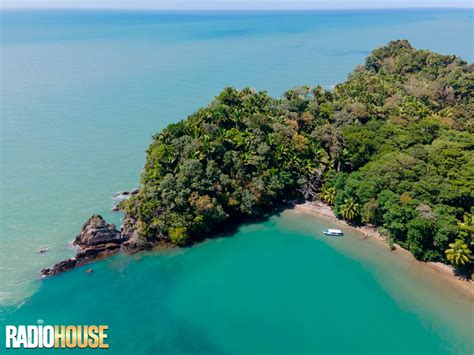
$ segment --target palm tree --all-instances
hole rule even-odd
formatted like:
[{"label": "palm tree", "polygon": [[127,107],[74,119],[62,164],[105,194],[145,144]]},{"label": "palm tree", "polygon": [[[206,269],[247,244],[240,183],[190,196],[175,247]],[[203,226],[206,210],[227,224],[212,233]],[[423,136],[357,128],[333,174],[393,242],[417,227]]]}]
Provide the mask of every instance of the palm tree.
[{"label": "palm tree", "polygon": [[335,202],[336,193],[336,189],[333,187],[329,187],[326,185],[324,185],[320,194],[319,195],[320,198],[328,204],[332,206]]},{"label": "palm tree", "polygon": [[348,221],[352,221],[353,220],[360,215],[359,206],[359,204],[351,197],[344,200],[344,204],[340,206],[340,212],[343,218]]},{"label": "palm tree", "polygon": [[468,240],[472,246],[473,245],[474,245],[473,237],[474,233],[474,215],[472,215],[464,214],[462,222],[458,222],[458,226],[460,230],[461,230],[460,235],[464,240]]},{"label": "palm tree", "polygon": [[461,239],[456,239],[454,243],[449,243],[449,248],[445,252],[448,260],[454,265],[463,265],[471,260],[471,252],[468,247],[466,243]]}]

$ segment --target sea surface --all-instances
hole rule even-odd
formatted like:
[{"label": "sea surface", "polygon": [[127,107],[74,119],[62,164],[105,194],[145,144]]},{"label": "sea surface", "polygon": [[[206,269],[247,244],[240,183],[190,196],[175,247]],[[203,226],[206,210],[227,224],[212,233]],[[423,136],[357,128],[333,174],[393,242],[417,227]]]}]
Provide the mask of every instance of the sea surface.
[{"label": "sea surface", "polygon": [[[243,226],[233,235],[214,239],[188,249],[145,253],[133,257],[121,255],[93,264],[94,273],[86,275],[84,267],[47,280],[38,280],[38,270],[75,254],[69,244],[90,214],[98,213],[120,226],[120,215],[110,212],[116,192],[137,187],[150,137],[171,122],[176,122],[206,104],[226,86],[253,87],[276,96],[295,86],[309,84],[330,88],[339,82],[375,48],[393,39],[407,38],[413,46],[473,60],[473,10],[310,11],[306,12],[187,12],[13,10],[0,12],[0,324],[35,324],[39,318],[48,324],[108,324],[111,353],[136,354],[218,353],[373,352],[473,353],[473,304],[429,274],[417,273],[389,250],[371,245],[349,230],[343,239],[322,238],[320,229],[332,226],[327,222],[287,211],[265,222]],[[38,254],[40,248],[48,248],[48,253]]]}]

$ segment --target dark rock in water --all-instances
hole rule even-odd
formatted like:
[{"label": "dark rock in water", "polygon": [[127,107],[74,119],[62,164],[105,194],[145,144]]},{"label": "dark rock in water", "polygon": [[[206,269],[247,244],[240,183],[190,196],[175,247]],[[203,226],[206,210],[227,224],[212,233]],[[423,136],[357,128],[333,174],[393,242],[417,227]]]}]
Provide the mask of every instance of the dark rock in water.
[{"label": "dark rock in water", "polygon": [[111,211],[116,212],[120,211],[120,209],[119,204],[115,204],[117,205],[114,205],[112,209],[111,210]]},{"label": "dark rock in water", "polygon": [[84,224],[79,234],[72,244],[79,246],[79,249],[75,257],[60,262],[49,268],[41,270],[41,274],[43,277],[60,273],[77,267],[107,256],[114,254],[120,250],[121,246],[128,238],[120,233],[113,224],[108,224],[100,215],[92,215]]},{"label": "dark rock in water", "polygon": [[[132,253],[153,248],[158,243],[163,240],[164,236],[157,236],[152,240],[141,238],[135,224],[136,222],[131,216],[126,215],[124,219],[124,225],[119,232],[113,224],[108,224],[100,215],[93,215],[83,225],[81,231],[76,237],[73,244],[79,247],[75,257],[60,262],[49,268],[41,270],[41,276],[44,277],[67,271],[91,262],[114,254],[121,250]],[[92,268],[85,271],[91,272]]]},{"label": "dark rock in water", "polygon": [[[104,245],[105,250],[113,250],[117,249],[121,247],[119,244],[113,243],[109,243]],[[124,242],[125,244],[125,241]]]},{"label": "dark rock in water", "polygon": [[[126,213],[123,220],[123,224],[121,230],[122,235],[124,235],[129,242],[131,242],[136,239],[137,239],[138,232],[136,226],[136,222],[137,222],[133,217]],[[131,243],[127,243],[125,244],[129,244]]]},{"label": "dark rock in water", "polygon": [[115,194],[114,193],[114,198],[120,199],[124,199],[129,197],[132,195],[138,194],[139,190],[138,188],[134,189],[130,190],[132,191],[122,191]]},{"label": "dark rock in water", "polygon": [[113,224],[107,224],[103,218],[99,215],[92,215],[86,222],[83,226],[81,232],[77,235],[75,240],[73,244],[78,245],[83,247],[92,246],[109,243],[113,243],[120,244],[125,241],[124,237],[120,233]]},{"label": "dark rock in water", "polygon": [[153,242],[144,240],[142,239],[133,239],[131,240],[125,241],[122,246],[125,252],[133,253],[145,250],[151,250],[155,244]]},{"label": "dark rock in water", "polygon": [[44,276],[52,275],[56,274],[72,269],[76,266],[77,262],[77,258],[71,258],[60,262],[56,264],[50,268],[42,269],[41,271],[41,275]]},{"label": "dark rock in water", "polygon": [[127,240],[122,245],[125,251],[132,253],[143,250],[147,250],[152,249],[156,241],[157,240],[151,240],[145,239],[140,237],[139,233],[136,227],[136,220],[128,214],[127,213],[124,217],[124,222],[121,230],[122,234]]}]

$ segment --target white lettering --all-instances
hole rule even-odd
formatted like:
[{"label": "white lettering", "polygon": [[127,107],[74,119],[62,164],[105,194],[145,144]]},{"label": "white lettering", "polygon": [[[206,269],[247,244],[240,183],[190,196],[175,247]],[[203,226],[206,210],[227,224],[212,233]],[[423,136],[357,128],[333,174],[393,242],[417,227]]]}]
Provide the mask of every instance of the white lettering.
[{"label": "white lettering", "polygon": [[18,332],[16,342],[17,343],[13,346],[20,347],[21,345],[25,348],[26,348],[28,344],[27,341],[27,337],[26,326],[22,325],[21,325],[19,326],[18,327]]},{"label": "white lettering", "polygon": [[27,337],[28,343],[27,347],[30,348],[37,348],[39,343],[38,334],[39,333],[38,328],[37,326],[27,326]]},{"label": "white lettering", "polygon": [[44,349],[45,348],[52,348],[54,345],[55,340],[54,333],[54,327],[50,325],[43,327],[42,341]]},{"label": "white lettering", "polygon": [[[5,329],[6,335],[6,342],[5,344],[6,348],[11,348],[12,346],[12,342],[14,344],[16,340],[17,329],[15,326],[7,325]],[[13,345],[13,346],[15,349],[15,345]]]}]

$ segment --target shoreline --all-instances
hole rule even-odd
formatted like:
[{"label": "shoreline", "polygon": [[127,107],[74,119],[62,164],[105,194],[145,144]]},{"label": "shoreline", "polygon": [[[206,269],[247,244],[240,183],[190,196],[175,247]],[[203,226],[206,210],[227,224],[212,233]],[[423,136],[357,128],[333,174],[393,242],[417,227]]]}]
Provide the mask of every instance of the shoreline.
[{"label": "shoreline", "polygon": [[[440,262],[423,262],[418,260],[406,249],[395,243],[393,244],[395,248],[392,252],[405,259],[405,262],[410,263],[421,271],[430,272],[437,275],[442,282],[447,286],[453,286],[461,294],[469,299],[469,301],[474,303],[474,282],[461,279],[454,274],[454,268]],[[303,213],[327,220],[349,229],[364,236],[363,240],[371,242],[379,247],[385,247],[390,251],[385,237],[378,232],[375,228],[369,226],[353,227],[343,220],[337,219],[330,206],[321,202],[307,202],[300,204],[296,204],[292,210],[298,213]]]},{"label": "shoreline", "polygon": [[[423,262],[416,259],[411,252],[397,244],[393,244],[394,249],[390,250],[386,237],[379,233],[374,227],[369,225],[357,226],[350,225],[345,221],[337,218],[330,206],[320,201],[295,204],[285,210],[309,215],[326,220],[363,236],[362,241],[366,241],[395,254],[400,258],[404,258],[404,262],[416,268],[421,272],[430,273],[443,282],[446,286],[450,286],[461,295],[467,298],[470,302],[474,304],[474,282],[460,278],[454,274],[454,268],[440,262]],[[41,278],[60,273],[91,263],[122,251],[132,254],[147,250],[162,250],[171,249],[176,246],[168,242],[160,241],[139,246],[130,245],[130,238],[122,238],[119,243],[113,240],[105,240],[98,244],[78,243],[79,247],[76,256],[55,264],[49,268],[41,270]],[[97,230],[88,231],[91,219],[98,218],[108,228],[112,230],[106,233],[119,233],[114,226],[108,224],[98,215],[93,215],[83,226],[81,232],[76,238],[76,242],[82,238],[94,240]],[[122,227],[120,233],[124,233]]]}]

